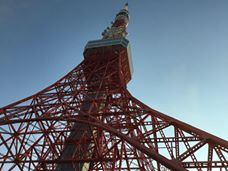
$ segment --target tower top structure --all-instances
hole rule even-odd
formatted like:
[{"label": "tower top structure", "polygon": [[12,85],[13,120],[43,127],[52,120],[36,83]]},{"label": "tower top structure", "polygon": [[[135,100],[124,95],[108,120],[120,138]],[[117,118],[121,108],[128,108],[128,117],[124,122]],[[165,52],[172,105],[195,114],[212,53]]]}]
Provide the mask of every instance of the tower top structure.
[{"label": "tower top structure", "polygon": [[127,34],[126,29],[128,25],[129,20],[128,3],[126,3],[123,9],[119,11],[119,12],[116,16],[113,22],[111,22],[111,27],[107,27],[102,33],[103,39],[107,39],[120,38],[126,37],[128,33]]},{"label": "tower top structure", "polygon": [[133,72],[133,68],[130,44],[126,37],[128,34],[126,30],[129,22],[129,17],[128,4],[127,2],[124,6],[116,15],[113,22],[111,22],[111,27],[107,27],[102,33],[102,38],[97,40],[93,40],[88,42],[85,47],[84,54],[84,58],[90,61],[103,62],[110,59],[107,58],[112,58],[117,59],[121,61],[118,65],[119,71],[119,81],[120,81],[118,85],[122,86],[126,86],[127,83],[131,80]]}]

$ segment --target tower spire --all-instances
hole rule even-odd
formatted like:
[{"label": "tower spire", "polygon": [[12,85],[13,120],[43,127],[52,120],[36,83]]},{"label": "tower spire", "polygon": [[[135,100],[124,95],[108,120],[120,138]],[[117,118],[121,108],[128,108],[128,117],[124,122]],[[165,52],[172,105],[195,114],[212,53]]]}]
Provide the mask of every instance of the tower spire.
[{"label": "tower spire", "polygon": [[124,7],[116,16],[110,28],[108,27],[106,28],[102,34],[103,38],[104,39],[105,39],[122,38],[127,36],[126,28],[127,28],[129,20],[128,3],[126,3]]},{"label": "tower spire", "polygon": [[128,3],[125,3],[124,9],[128,11]]}]

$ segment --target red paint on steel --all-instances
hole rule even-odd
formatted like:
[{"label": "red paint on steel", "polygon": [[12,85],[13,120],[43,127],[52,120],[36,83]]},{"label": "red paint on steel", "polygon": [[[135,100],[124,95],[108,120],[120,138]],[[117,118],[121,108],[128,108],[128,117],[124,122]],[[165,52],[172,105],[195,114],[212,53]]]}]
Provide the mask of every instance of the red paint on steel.
[{"label": "red paint on steel", "polygon": [[[127,90],[127,84],[131,78],[131,74],[129,68],[128,53],[124,47],[119,45],[87,49],[85,52],[85,60],[65,76],[55,83],[34,95],[4,107],[0,109],[0,170],[60,170],[69,166],[70,169],[78,170],[85,166],[90,170],[109,170],[113,171],[120,170],[157,170],[168,169],[177,171],[188,170],[208,170],[219,169],[228,170],[228,142],[222,139],[162,113],[152,109],[133,97]],[[127,26],[127,19],[122,16],[116,19],[114,26]],[[106,34],[106,38],[113,37],[112,32]],[[127,13],[127,6],[121,11]],[[125,35],[125,29],[122,33],[116,36]]]}]

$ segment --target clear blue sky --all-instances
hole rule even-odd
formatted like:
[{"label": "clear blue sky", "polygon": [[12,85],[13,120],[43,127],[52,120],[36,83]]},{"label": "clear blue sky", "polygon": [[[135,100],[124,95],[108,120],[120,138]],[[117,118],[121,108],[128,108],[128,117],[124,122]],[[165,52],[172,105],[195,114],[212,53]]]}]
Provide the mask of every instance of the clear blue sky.
[{"label": "clear blue sky", "polygon": [[[228,0],[222,0],[139,0],[129,0],[130,21],[128,30],[129,34],[128,38],[131,42],[134,68],[133,80],[129,84],[128,88],[133,95],[151,107],[176,118],[228,140],[228,32]],[[31,0],[0,0],[0,103],[1,107],[32,94],[48,86],[64,75],[78,64],[83,58],[83,50],[87,41],[101,38],[100,34],[110,23],[126,1],[118,0]]]}]

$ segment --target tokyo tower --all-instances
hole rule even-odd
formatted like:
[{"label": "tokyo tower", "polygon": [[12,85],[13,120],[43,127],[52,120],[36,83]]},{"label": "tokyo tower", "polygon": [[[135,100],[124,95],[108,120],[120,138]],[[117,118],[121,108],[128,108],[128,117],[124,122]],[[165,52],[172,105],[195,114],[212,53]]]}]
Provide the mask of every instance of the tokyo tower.
[{"label": "tokyo tower", "polygon": [[136,171],[164,171],[168,170],[177,171],[195,170],[200,171],[228,171],[228,142],[220,138],[155,110],[136,99],[127,89],[127,84],[131,80],[133,72],[131,57],[130,43],[126,38],[127,34],[126,29],[128,25],[129,18],[128,5],[126,4],[115,17],[110,28],[105,29],[101,39],[87,42],[84,51],[84,60],[64,77],[45,89],[31,96],[1,108],[0,109],[0,170],[6,171],[10,170],[21,171],[29,170],[42,171]]}]

